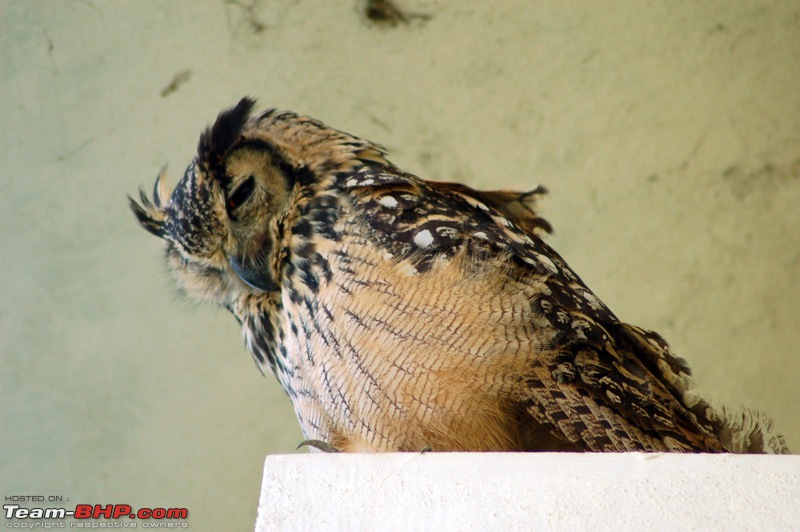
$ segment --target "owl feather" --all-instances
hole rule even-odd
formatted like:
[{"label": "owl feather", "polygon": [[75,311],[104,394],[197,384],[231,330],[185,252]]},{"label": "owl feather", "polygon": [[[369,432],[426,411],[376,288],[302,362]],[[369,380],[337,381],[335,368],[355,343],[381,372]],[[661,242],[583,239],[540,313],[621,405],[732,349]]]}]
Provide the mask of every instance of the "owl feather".
[{"label": "owl feather", "polygon": [[182,289],[196,300],[212,300],[232,312],[242,326],[246,346],[263,372],[272,370],[291,399],[305,437],[344,451],[549,451],[788,452],[782,438],[761,415],[717,409],[694,393],[690,370],[658,334],[620,321],[543,239],[552,228],[538,213],[537,202],[546,191],[540,186],[528,192],[475,190],[462,184],[427,181],[402,171],[388,160],[385,148],[293,113],[271,109],[250,117],[255,101],[247,98],[220,114],[214,124],[201,135],[196,156],[167,201],[160,176],[151,202],[144,193],[130,205],[142,226],[165,241],[168,264]]}]

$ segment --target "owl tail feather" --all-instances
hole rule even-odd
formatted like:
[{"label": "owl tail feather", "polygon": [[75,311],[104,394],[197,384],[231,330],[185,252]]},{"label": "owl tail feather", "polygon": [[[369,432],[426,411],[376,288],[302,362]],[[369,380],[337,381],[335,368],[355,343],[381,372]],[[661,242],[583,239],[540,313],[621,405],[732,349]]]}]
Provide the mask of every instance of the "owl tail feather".
[{"label": "owl tail feather", "polygon": [[719,414],[720,428],[718,437],[725,448],[734,453],[742,453],[791,454],[782,435],[776,431],[772,420],[764,414],[744,408],[733,410],[723,407]]},{"label": "owl tail feather", "polygon": [[688,411],[696,423],[708,435],[716,439],[724,451],[742,454],[791,454],[782,435],[775,431],[772,420],[764,414],[746,408],[732,409],[720,407],[698,394],[688,365],[685,360],[674,355],[666,342],[657,334],[626,323],[618,323],[616,330],[622,333],[630,344],[638,348],[637,352],[648,359],[655,372]]}]

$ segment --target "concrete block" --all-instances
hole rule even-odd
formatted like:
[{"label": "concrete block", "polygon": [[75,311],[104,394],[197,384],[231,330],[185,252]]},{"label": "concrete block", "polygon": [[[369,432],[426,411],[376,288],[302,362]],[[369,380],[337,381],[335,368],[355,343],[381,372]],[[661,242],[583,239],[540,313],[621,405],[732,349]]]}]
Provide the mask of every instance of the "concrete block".
[{"label": "concrete block", "polygon": [[256,531],[293,530],[454,530],[497,531],[564,530],[788,530],[800,527],[800,456],[667,454],[475,453],[396,453],[388,454],[338,454],[274,455],[266,458]]}]

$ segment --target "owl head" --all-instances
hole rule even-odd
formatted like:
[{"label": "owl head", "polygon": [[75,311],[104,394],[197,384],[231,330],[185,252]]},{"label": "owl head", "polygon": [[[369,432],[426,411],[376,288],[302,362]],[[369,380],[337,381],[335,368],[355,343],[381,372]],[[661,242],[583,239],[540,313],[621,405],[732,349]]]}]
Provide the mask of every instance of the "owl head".
[{"label": "owl head", "polygon": [[167,261],[182,288],[190,295],[202,300],[214,300],[224,304],[249,291],[271,292],[279,289],[280,266],[277,255],[279,242],[287,233],[285,223],[290,214],[301,202],[331,182],[335,174],[368,160],[384,162],[382,149],[368,142],[330,128],[312,119],[272,109],[250,118],[255,101],[244,97],[236,106],[220,113],[214,124],[201,134],[196,155],[167,201],[162,172],[156,180],[152,200],[140,190],[140,203],[130,198],[130,207],[146,231],[165,239]]}]

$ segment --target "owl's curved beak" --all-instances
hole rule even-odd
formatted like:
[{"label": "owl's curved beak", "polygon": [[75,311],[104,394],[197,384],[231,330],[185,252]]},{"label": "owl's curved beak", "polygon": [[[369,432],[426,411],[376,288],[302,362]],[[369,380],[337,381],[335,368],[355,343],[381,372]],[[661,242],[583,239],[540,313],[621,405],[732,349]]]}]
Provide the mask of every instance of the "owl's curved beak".
[{"label": "owl's curved beak", "polygon": [[268,292],[277,291],[278,288],[270,274],[259,268],[245,266],[236,256],[229,258],[229,263],[236,274],[243,282],[252,288]]}]

